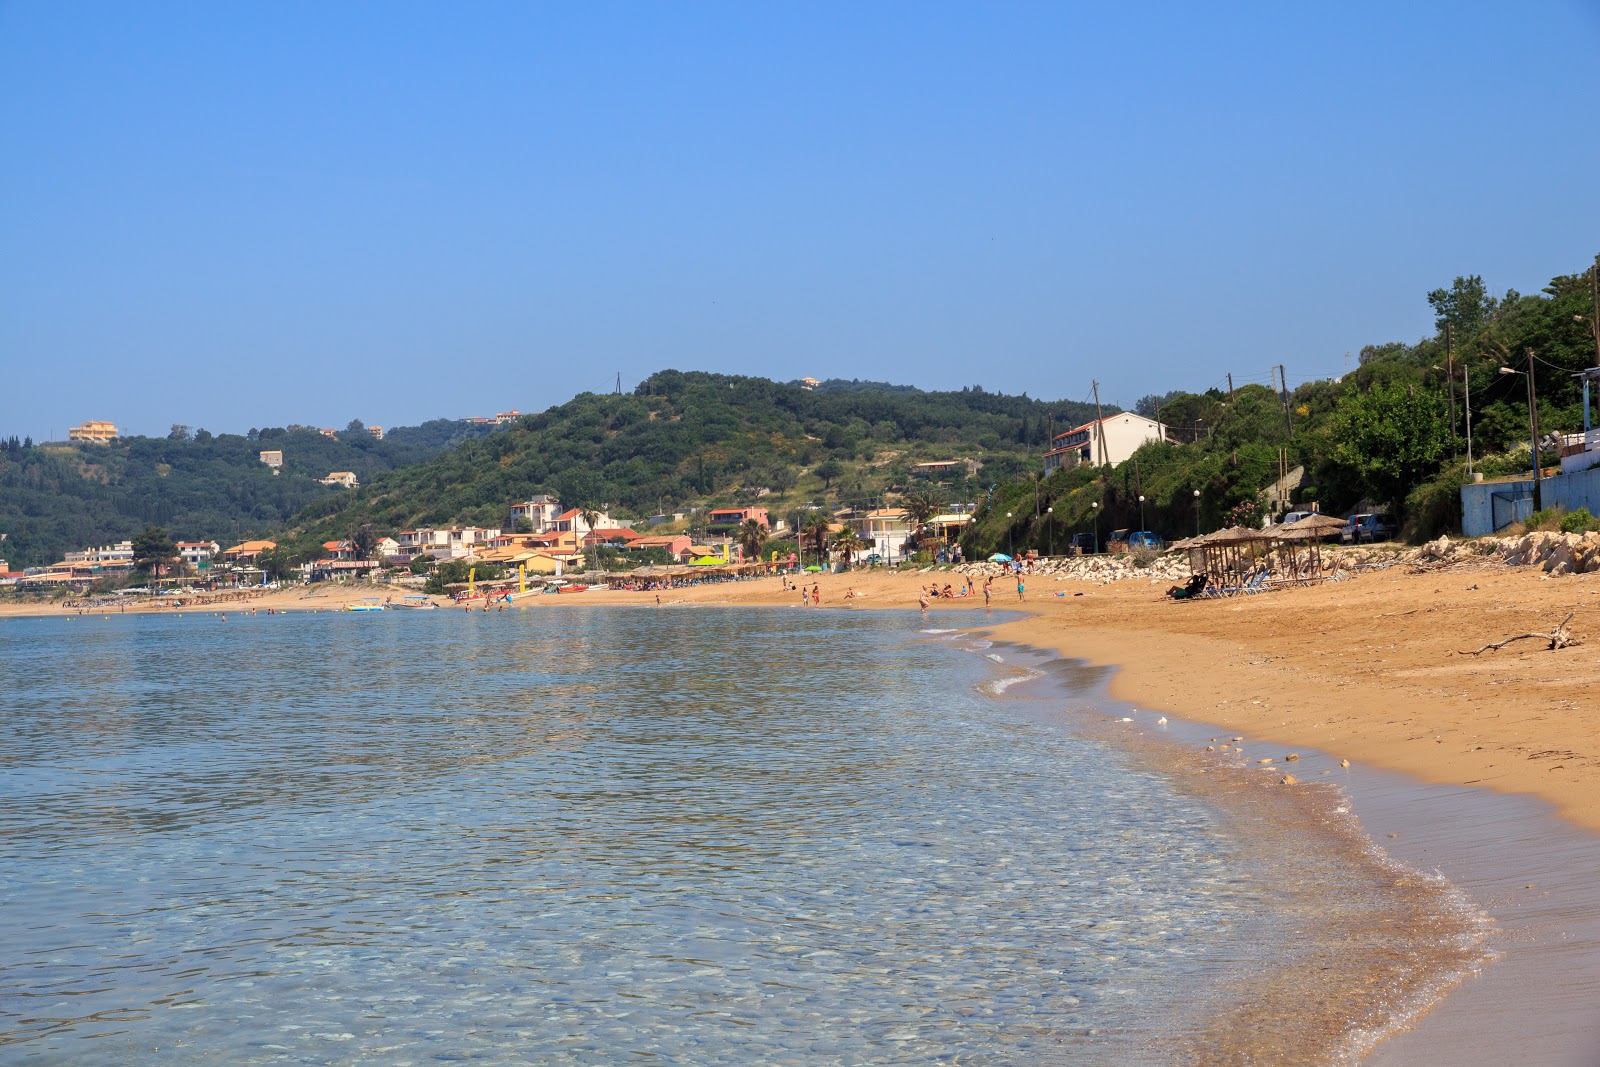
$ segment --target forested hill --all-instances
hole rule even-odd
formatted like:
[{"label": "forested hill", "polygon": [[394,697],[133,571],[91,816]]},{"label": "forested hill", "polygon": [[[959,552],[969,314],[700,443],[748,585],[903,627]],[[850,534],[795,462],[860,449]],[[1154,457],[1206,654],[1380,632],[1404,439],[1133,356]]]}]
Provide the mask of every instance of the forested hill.
[{"label": "forested hill", "polygon": [[1036,468],[1053,420],[1059,429],[1092,418],[1093,407],[1079,402],[1048,402],[972,389],[944,392],[843,382],[815,390],[759,378],[667,370],[651,375],[630,395],[583,394],[543,413],[525,417],[509,431],[460,446],[420,466],[390,472],[350,496],[313,502],[295,524],[303,544],[340,534],[370,520],[381,530],[459,521],[504,526],[510,504],[539,492],[555,493],[570,506],[602,506],[634,518],[688,503],[718,503],[749,498],[757,486],[773,491],[760,502],[777,513],[809,499],[873,504],[889,489],[907,486],[915,462],[969,458],[985,464],[977,481],[986,486]]},{"label": "forested hill", "polygon": [[[380,442],[356,422],[332,440],[311,429],[262,429],[248,435],[175,432],[168,438],[126,437],[105,445],[56,443],[37,445],[12,438],[0,442],[0,554],[15,567],[46,565],[74,549],[130,538],[149,523],[163,526],[178,540],[214,539],[225,542],[276,531],[311,502],[347,491],[319,484],[331,471],[350,470],[363,482],[396,467],[425,462],[458,441],[485,437],[494,427],[451,420],[436,420],[417,427],[396,428]],[[284,464],[277,476],[259,460],[262,450],[281,450]]]}]

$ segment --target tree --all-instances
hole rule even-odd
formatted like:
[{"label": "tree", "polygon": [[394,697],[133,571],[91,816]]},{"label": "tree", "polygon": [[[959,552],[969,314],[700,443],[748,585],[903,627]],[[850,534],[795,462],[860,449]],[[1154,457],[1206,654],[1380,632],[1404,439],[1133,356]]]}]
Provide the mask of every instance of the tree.
[{"label": "tree", "polygon": [[813,471],[816,476],[824,480],[824,491],[831,489],[831,482],[839,477],[844,471],[844,467],[837,460],[829,459],[818,465]]},{"label": "tree", "polygon": [[768,532],[765,526],[755,519],[751,518],[746,520],[739,528],[736,534],[736,538],[747,560],[759,557],[761,550],[767,539]]},{"label": "tree", "polygon": [[167,531],[153,525],[149,525],[132,539],[133,558],[136,569],[143,573],[154,571],[154,576],[158,581],[162,575],[163,568],[177,556],[177,549]]},{"label": "tree", "polygon": [[376,530],[373,524],[368,521],[362,521],[347,538],[351,546],[352,558],[358,560],[365,560],[370,559],[378,540]]},{"label": "tree", "polygon": [[803,540],[808,538],[813,541],[819,562],[824,553],[829,532],[830,522],[826,513],[822,511],[815,511],[810,513],[800,530],[799,537]]},{"label": "tree", "polygon": [[190,432],[189,427],[185,424],[171,424],[168,436],[168,440],[179,441],[186,441],[190,439]]},{"label": "tree", "polygon": [[1403,499],[1410,488],[1434,473],[1451,446],[1443,399],[1427,389],[1397,381],[1362,393],[1347,394],[1336,408],[1331,423],[1332,461],[1352,472],[1377,499],[1395,503]]},{"label": "tree", "polygon": [[832,549],[835,554],[843,557],[847,567],[852,563],[856,554],[870,545],[864,541],[853,530],[848,527],[833,540]]},{"label": "tree", "polygon": [[1428,293],[1427,300],[1435,311],[1437,328],[1442,332],[1447,325],[1451,327],[1457,340],[1463,340],[1479,331],[1492,317],[1499,302],[1489,294],[1481,276],[1457,276],[1449,289],[1440,288]]}]

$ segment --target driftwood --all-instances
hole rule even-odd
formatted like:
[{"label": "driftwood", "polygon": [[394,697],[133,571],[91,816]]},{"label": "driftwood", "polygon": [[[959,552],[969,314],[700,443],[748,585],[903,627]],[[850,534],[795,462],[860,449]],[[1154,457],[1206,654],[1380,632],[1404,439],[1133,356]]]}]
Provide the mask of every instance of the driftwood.
[{"label": "driftwood", "polygon": [[1537,639],[1547,641],[1549,650],[1555,650],[1579,644],[1580,640],[1569,633],[1566,627],[1576,613],[1571,611],[1550,633],[1532,632],[1509,637],[1501,641],[1485,645],[1476,650],[1459,650],[1457,654],[1468,654],[1476,656],[1486,651],[1500,649],[1511,643],[1526,639]]}]

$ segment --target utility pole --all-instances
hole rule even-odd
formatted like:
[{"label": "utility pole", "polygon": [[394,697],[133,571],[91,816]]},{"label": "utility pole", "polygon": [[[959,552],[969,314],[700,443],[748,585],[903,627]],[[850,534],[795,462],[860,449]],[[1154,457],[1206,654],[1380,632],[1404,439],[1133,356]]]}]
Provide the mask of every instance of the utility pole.
[{"label": "utility pole", "polygon": [[1464,364],[1463,369],[1464,397],[1463,410],[1465,421],[1467,453],[1467,472],[1470,479],[1473,473],[1473,458],[1471,428],[1470,391],[1469,367]]},{"label": "utility pole", "polygon": [[620,370],[616,376],[615,394],[620,396],[622,392],[620,376]]},{"label": "utility pole", "polygon": [[1453,354],[1451,325],[1447,321],[1445,328],[1447,355],[1447,384],[1449,392],[1449,416],[1452,440],[1452,458],[1458,455],[1457,443],[1455,406],[1453,380]]},{"label": "utility pole", "polygon": [[1534,482],[1533,491],[1533,507],[1536,512],[1542,510],[1541,468],[1538,444],[1538,428],[1534,371],[1534,352],[1529,346],[1526,350],[1528,364],[1527,377],[1528,382],[1530,425]]},{"label": "utility pole", "polygon": [[1285,411],[1288,434],[1292,437],[1293,432],[1289,393],[1287,386],[1287,380],[1284,365],[1281,364],[1277,367],[1282,388],[1281,394]]},{"label": "utility pole", "polygon": [[1100,445],[1100,465],[1103,466],[1107,461],[1106,444],[1103,423],[1103,413],[1098,395],[1098,381],[1092,380],[1093,394],[1097,412],[1096,429]]},{"label": "utility pole", "polygon": [[1596,350],[1595,359],[1595,366],[1600,368],[1600,256],[1590,268],[1591,292],[1591,308],[1590,325],[1594,338]]},{"label": "utility pole", "polygon": [[1230,403],[1232,403],[1234,399],[1234,387],[1231,372],[1228,372],[1227,376],[1229,399]]}]

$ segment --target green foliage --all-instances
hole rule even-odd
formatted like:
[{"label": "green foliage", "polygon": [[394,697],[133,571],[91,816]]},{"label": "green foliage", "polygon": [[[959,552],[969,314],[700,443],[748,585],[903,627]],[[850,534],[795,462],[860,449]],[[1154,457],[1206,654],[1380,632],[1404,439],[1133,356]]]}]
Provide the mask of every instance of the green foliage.
[{"label": "green foliage", "polygon": [[1329,462],[1349,472],[1359,482],[1369,488],[1367,496],[1391,502],[1404,497],[1407,490],[1429,475],[1449,451],[1450,443],[1443,398],[1430,390],[1396,382],[1342,398],[1330,425],[1332,440]]},{"label": "green foliage", "polygon": [[1600,521],[1584,506],[1576,510],[1562,515],[1559,520],[1559,528],[1565,533],[1583,533],[1600,530]]},{"label": "green foliage", "polygon": [[[424,464],[365,480],[362,489],[308,507],[296,520],[295,538],[309,543],[346,535],[357,515],[366,515],[383,530],[457,522],[504,526],[508,504],[537,492],[555,492],[568,506],[605,505],[612,513],[652,514],[680,504],[722,504],[744,487],[793,488],[793,504],[832,495],[841,503],[869,507],[900,487],[908,462],[965,456],[1035,467],[1052,414],[1060,424],[1086,417],[1093,408],[1078,403],[1052,403],[979,391],[927,392],[911,388],[888,390],[862,382],[811,391],[758,378],[666,370],[648,377],[632,395],[585,394],[480,441],[464,442]],[[976,442],[987,436],[998,442],[990,452],[979,452]],[[972,486],[963,484],[951,490],[970,494]]]},{"label": "green foliage", "polygon": [[153,525],[148,525],[132,539],[133,561],[136,569],[142,572],[154,572],[158,579],[177,556],[177,547],[165,530]]},{"label": "green foliage", "polygon": [[[250,436],[204,432],[155,438],[130,436],[106,445],[34,445],[10,439],[0,446],[0,530],[8,533],[4,555],[18,566],[46,565],[76,548],[130,538],[148,525],[162,526],[183,540],[215,540],[227,544],[280,529],[295,513],[325,504],[338,508],[349,493],[318,484],[332,470],[353,470],[364,483],[385,470],[427,460],[455,442],[484,436],[489,429],[448,419],[395,430],[380,442],[365,433],[335,441],[307,428],[253,430]],[[282,450],[284,462],[278,475],[259,460],[260,450]],[[331,530],[323,540],[349,536],[354,523]]]},{"label": "green foliage", "polygon": [[467,583],[470,575],[477,582],[495,581],[504,576],[504,570],[500,565],[462,560],[445,560],[440,562],[424,586],[424,593],[440,595],[453,591],[446,587]]}]

